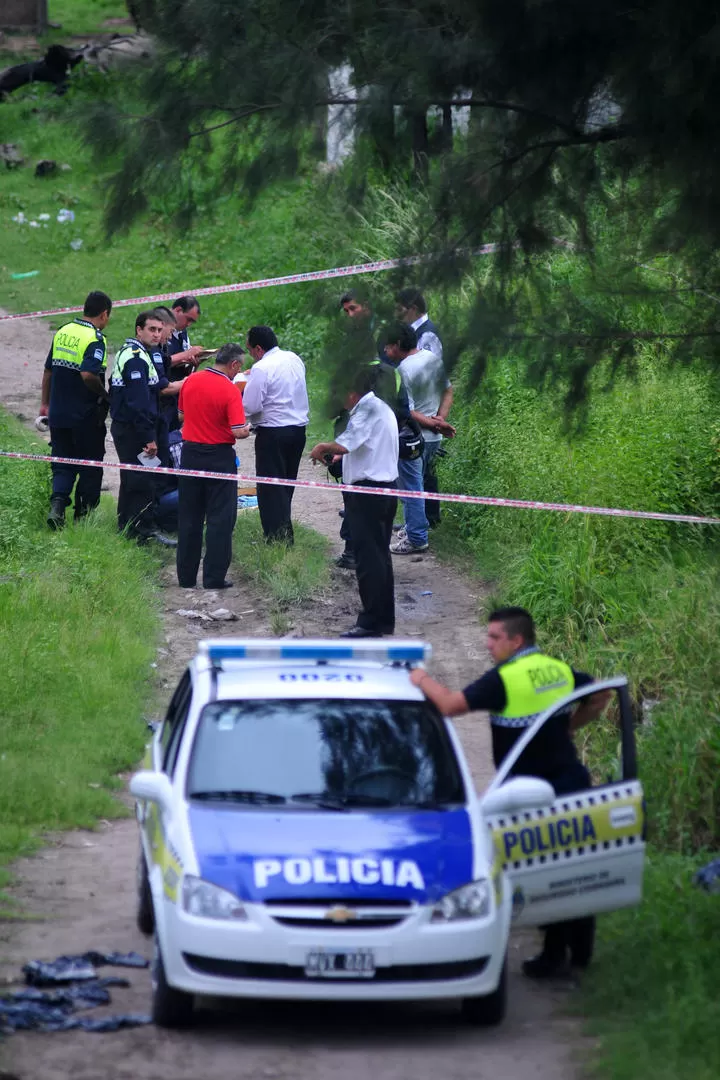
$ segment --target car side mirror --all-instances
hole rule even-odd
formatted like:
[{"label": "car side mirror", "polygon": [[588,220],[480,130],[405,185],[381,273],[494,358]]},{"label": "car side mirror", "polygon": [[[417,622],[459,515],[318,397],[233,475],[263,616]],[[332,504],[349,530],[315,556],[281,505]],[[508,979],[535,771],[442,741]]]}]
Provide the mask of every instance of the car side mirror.
[{"label": "car side mirror", "polygon": [[513,778],[487,794],[481,801],[481,810],[487,815],[510,814],[519,811],[549,807],[555,799],[555,791],[551,784],[539,778],[522,776]]},{"label": "car side mirror", "polygon": [[169,811],[172,803],[172,789],[170,781],[166,774],[144,770],[135,774],[130,780],[129,789],[132,795],[138,799],[152,802],[157,804],[164,810]]}]

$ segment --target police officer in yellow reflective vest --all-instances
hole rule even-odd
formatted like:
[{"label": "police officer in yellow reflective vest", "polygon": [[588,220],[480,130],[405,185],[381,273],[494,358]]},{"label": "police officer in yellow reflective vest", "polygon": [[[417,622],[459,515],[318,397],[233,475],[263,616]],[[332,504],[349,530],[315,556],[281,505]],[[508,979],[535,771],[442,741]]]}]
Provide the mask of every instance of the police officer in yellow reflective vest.
[{"label": "police officer in yellow reflective vest", "polygon": [[[159,407],[159,392],[163,384],[150,354],[160,342],[164,324],[154,312],[147,311],[136,316],[135,337],[127,339],[117,354],[110,381],[111,431],[120,462],[135,465],[140,465],[139,455],[144,454],[152,458],[157,456],[157,430]],[[178,543],[159,532],[154,512],[155,484],[152,468],[130,471],[121,470],[120,487],[117,511],[119,529],[142,545],[152,541],[168,547],[176,547]]]},{"label": "police officer in yellow reflective vest", "polygon": [[[94,291],[87,296],[82,317],[67,323],[56,332],[45,365],[42,382],[40,415],[48,417],[53,455],[102,462],[104,457],[108,395],[105,388],[106,341],[102,332],[109,321],[112,305],[110,298],[104,292]],[[61,529],[65,523],[65,513],[75,486],[74,515],[77,521],[99,504],[102,479],[102,468],[53,463],[51,505],[47,523],[51,529]]]},{"label": "police officer in yellow reflective vest", "polygon": [[[531,615],[523,608],[509,607],[494,611],[489,617],[488,648],[497,665],[461,691],[450,691],[421,669],[414,669],[410,679],[445,716],[455,716],[477,710],[489,711],[490,715],[494,763],[496,768],[540,713],[572,692],[593,682],[592,676],[575,670],[562,661],[543,654],[535,645],[535,629]],[[577,708],[557,715],[547,722],[521,755],[511,771],[516,775],[533,775],[548,780],[558,795],[587,789],[591,786],[589,773],[578,757],[571,733],[597,718],[609,701],[609,694],[602,692],[584,700]],[[524,973],[537,979],[564,972],[568,961],[579,967],[586,967],[593,954],[595,918],[585,918],[547,926],[542,953],[522,964]]]}]

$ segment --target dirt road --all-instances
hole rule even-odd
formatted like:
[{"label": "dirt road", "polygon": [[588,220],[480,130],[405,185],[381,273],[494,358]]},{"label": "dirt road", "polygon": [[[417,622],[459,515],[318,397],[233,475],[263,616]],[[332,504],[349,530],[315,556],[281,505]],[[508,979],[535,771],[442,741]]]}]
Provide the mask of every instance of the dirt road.
[{"label": "dirt road", "polygon": [[[173,1034],[149,1027],[102,1035],[75,1033],[12,1036],[0,1049],[0,1064],[22,1080],[190,1080],[203,1076],[231,1080],[459,1080],[574,1080],[591,1045],[563,1014],[563,1004],[572,987],[535,987],[519,974],[520,961],[535,949],[534,935],[523,934],[512,938],[509,1016],[499,1030],[477,1031],[463,1027],[454,1004],[380,1007],[252,1003],[235,1004],[207,1003],[193,1033]],[[0,923],[0,983],[17,976],[23,961],[98,948],[150,952],[149,944],[134,926],[136,830],[133,820],[101,824],[96,832],[76,832],[53,838],[39,854],[16,864],[17,882],[12,892],[35,919],[24,923]],[[420,636],[433,644],[432,672],[452,686],[462,686],[488,666],[478,612],[480,598],[477,583],[442,565],[431,555],[395,559],[399,636]],[[231,571],[237,587],[220,594],[180,591],[167,571],[164,596],[165,641],[157,657],[161,685],[170,689],[209,625],[177,616],[177,608],[212,609],[220,604],[242,614],[231,630],[242,635],[271,635],[263,598],[243,580],[241,565]],[[51,337],[44,323],[0,324],[0,401],[27,422],[35,418],[42,365]],[[357,601],[354,575],[336,570],[329,590],[293,614],[291,634],[329,636],[353,623]],[[298,491],[295,498],[296,518],[328,536],[338,551],[338,495]],[[492,774],[486,721],[478,715],[457,723],[479,788]],[[132,988],[114,991],[111,1012],[149,1010],[149,976],[131,971]],[[242,448],[243,466],[252,467],[251,453]]]}]

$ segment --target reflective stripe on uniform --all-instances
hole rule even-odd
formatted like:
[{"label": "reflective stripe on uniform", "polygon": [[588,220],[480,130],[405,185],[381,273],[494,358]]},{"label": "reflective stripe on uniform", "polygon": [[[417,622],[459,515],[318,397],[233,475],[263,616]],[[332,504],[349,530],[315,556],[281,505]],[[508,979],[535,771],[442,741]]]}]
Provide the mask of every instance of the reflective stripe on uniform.
[{"label": "reflective stripe on uniform", "polygon": [[136,339],[127,339],[116,355],[110,383],[112,387],[121,387],[125,385],[123,373],[125,367],[129,360],[138,356],[144,360],[147,368],[147,379],[148,385],[153,386],[159,384],[159,377],[157,369],[150,355],[144,346]]}]

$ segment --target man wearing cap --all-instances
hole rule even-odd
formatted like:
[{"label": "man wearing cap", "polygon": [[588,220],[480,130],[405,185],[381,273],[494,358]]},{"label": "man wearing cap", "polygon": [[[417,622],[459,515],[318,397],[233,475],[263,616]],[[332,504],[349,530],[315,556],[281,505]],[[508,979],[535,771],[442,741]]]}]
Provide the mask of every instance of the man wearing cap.
[{"label": "man wearing cap", "polygon": [[[105,386],[107,344],[103,332],[109,320],[112,306],[111,299],[104,292],[94,291],[87,296],[82,316],[66,324],[56,332],[46,360],[42,382],[40,415],[48,418],[52,455],[102,462],[104,457],[108,395]],[[64,526],[66,510],[75,487],[74,512],[75,521],[83,517],[99,503],[103,468],[52,463],[52,501],[46,524],[56,531]]]}]

